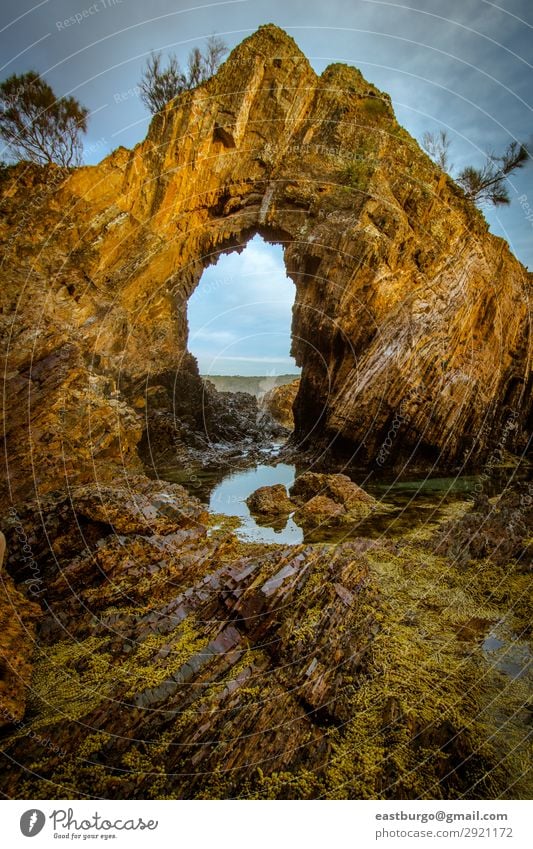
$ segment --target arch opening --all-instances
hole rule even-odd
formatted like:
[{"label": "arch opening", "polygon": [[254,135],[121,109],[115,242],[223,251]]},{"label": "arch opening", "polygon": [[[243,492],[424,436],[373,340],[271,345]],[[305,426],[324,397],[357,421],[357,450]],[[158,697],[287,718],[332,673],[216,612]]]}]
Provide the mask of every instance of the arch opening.
[{"label": "arch opening", "polygon": [[197,359],[200,375],[210,379],[220,377],[264,378],[285,376],[295,379],[301,374],[291,353],[291,331],[295,286],[285,270],[282,246],[278,243],[269,243],[260,234],[255,234],[241,251],[233,251],[221,255],[216,262],[206,268],[197,287],[190,297],[187,306],[188,330],[188,350]]},{"label": "arch opening", "polygon": [[[218,254],[204,270],[196,287],[187,302],[188,350],[196,360],[199,372],[206,386],[219,392],[238,418],[240,409],[248,403],[245,399],[236,400],[240,393],[253,396],[260,428],[255,433],[255,439],[287,437],[294,428],[293,405],[299,386],[300,371],[292,351],[293,312],[296,288],[285,267],[283,242],[270,235],[254,232],[240,245]],[[249,408],[248,417],[253,419],[253,408]]]}]

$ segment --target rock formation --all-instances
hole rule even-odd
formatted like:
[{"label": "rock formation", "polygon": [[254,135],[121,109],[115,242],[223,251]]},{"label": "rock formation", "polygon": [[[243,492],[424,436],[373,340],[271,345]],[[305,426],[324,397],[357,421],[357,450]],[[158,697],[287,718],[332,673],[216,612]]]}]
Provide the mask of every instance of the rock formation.
[{"label": "rock formation", "polygon": [[295,515],[295,521],[307,529],[339,525],[353,525],[376,509],[387,509],[386,505],[382,505],[344,474],[324,474],[308,472],[298,477],[290,489],[290,498],[300,506]]},{"label": "rock formation", "polygon": [[294,402],[298,393],[300,382],[299,378],[290,383],[275,387],[263,395],[262,406],[267,409],[276,421],[289,430],[294,430],[294,419],[293,408]]},{"label": "rock formation", "polygon": [[290,501],[285,486],[281,484],[276,485],[260,487],[245,500],[252,514],[277,517],[275,516],[286,515],[294,511],[295,505]]},{"label": "rock formation", "polygon": [[[241,249],[256,232],[283,245],[287,270],[296,285],[292,351],[303,372],[295,404],[295,444],[335,443],[366,463],[418,450],[420,460],[445,464],[481,460],[494,448],[524,451],[531,422],[531,345],[528,318],[531,278],[501,240],[488,234],[484,219],[396,123],[389,98],[344,64],[329,66],[319,78],[288,35],[269,24],[239,45],[213,79],[174,100],[152,120],[147,139],[131,151],[120,148],[99,165],[70,171],[24,164],[0,171],[2,266],[0,321],[5,388],[2,419],[6,474],[2,483],[7,556],[0,582],[0,657],[1,793],[17,798],[366,798],[529,797],[520,751],[530,721],[520,679],[503,679],[471,637],[482,624],[500,623],[511,610],[520,635],[530,622],[525,571],[516,563],[474,560],[484,552],[472,545],[464,568],[454,571],[448,558],[449,528],[440,531],[438,556],[427,543],[436,526],[422,538],[289,546],[242,543],[181,488],[143,475],[153,453],[212,438],[242,439],[242,427],[257,427],[255,399],[225,399],[205,387],[187,347],[186,304],[204,269],[225,251]],[[350,482],[303,474],[291,495],[337,514],[373,506]],[[517,530],[509,554],[529,550],[523,501],[501,504],[488,546],[511,515]],[[463,536],[486,524],[482,509],[460,525]]]},{"label": "rock formation", "polygon": [[417,448],[420,458],[444,465],[483,458],[506,435],[506,449],[520,451],[526,446],[532,406],[530,310],[531,276],[513,257],[504,241],[489,234],[483,217],[396,122],[389,97],[364,80],[357,69],[336,63],[317,76],[292,39],[276,27],[268,24],[238,46],[213,79],[175,99],[153,119],[146,139],[132,150],[119,148],[100,164],[64,173],[58,168],[20,165],[1,174],[3,276],[0,322],[5,344],[2,363],[7,380],[3,416],[9,494],[15,498],[56,487],[66,478],[80,483],[115,474],[117,465],[137,468],[136,447],[155,414],[180,404],[185,374],[191,384],[200,378],[187,350],[187,301],[205,267],[229,250],[240,250],[255,232],[283,245],[287,270],[296,285],[292,351],[303,372],[295,407],[296,437],[301,441],[331,440],[350,450],[361,463],[373,461],[388,436],[395,416],[401,414],[401,435],[388,450],[389,459]]}]

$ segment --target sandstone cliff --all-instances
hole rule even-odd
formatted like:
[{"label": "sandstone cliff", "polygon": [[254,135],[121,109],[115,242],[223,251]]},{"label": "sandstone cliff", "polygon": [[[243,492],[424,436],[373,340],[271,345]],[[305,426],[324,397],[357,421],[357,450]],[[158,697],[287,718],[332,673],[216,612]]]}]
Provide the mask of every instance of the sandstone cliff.
[{"label": "sandstone cliff", "polygon": [[355,453],[356,462],[373,462],[401,408],[401,436],[390,449],[390,457],[417,449],[420,457],[442,465],[483,458],[505,437],[507,449],[523,450],[531,422],[531,339],[529,327],[531,277],[452,182],[439,171],[395,120],[389,97],[364,80],[355,68],[332,64],[319,78],[290,37],[270,24],[240,44],[212,80],[172,101],[152,122],[146,140],[130,151],[120,148],[99,165],[66,172],[23,164],[2,174],[1,238],[4,257],[0,315],[6,380],[3,415],[10,497],[25,498],[35,485],[38,491],[115,473],[117,464],[137,468],[136,446],[155,412],[175,406],[182,372],[196,382],[198,374],[187,352],[186,303],[205,268],[227,250],[240,249],[255,232],[283,245],[287,270],[296,285],[292,345],[303,374],[294,410],[297,439],[336,441]]}]

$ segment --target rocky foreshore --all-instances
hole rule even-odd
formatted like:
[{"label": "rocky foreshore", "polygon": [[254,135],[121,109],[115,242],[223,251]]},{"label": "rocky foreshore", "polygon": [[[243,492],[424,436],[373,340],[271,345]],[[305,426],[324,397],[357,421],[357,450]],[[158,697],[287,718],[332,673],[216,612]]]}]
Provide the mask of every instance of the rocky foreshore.
[{"label": "rocky foreshore", "polygon": [[[520,563],[499,567],[489,560],[475,560],[455,572],[444,555],[434,554],[436,526],[421,536],[394,542],[357,539],[342,543],[287,546],[242,543],[179,486],[138,477],[74,489],[68,498],[55,493],[4,521],[9,551],[2,584],[1,615],[15,621],[2,640],[6,673],[0,689],[4,766],[1,789],[8,796],[39,798],[101,797],[108,798],[434,798],[460,796],[463,791],[480,798],[527,792],[509,781],[515,765],[513,747],[528,717],[525,702],[509,729],[509,754],[504,759],[491,734],[524,695],[519,680],[511,684],[484,659],[480,645],[481,635],[511,609],[518,629],[524,627],[528,612],[523,600],[528,578]],[[496,592],[505,574],[506,597]]]}]

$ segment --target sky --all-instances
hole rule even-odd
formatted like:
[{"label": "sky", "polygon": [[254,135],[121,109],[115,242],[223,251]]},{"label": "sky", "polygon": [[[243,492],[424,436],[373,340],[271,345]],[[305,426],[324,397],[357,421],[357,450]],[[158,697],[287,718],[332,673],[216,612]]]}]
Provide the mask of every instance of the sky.
[{"label": "sky", "polygon": [[[533,0],[403,0],[223,0],[214,3],[197,0],[51,0],[2,0],[0,12],[1,78],[34,69],[43,74],[58,95],[74,95],[91,111],[85,147],[85,162],[96,163],[119,145],[131,147],[144,138],[150,119],[135,89],[150,51],[174,52],[185,65],[188,51],[216,32],[231,48],[264,23],[273,22],[291,34],[319,74],[331,62],[345,62],[357,66],[366,78],[390,94],[398,120],[419,140],[425,130],[447,129],[452,140],[452,161],[458,169],[467,164],[481,165],[485,149],[502,151],[511,140],[529,140],[533,135],[532,105],[533,87]],[[507,239],[515,255],[533,270],[533,221],[527,219],[533,208],[533,164],[512,176],[509,183],[512,205],[484,211],[493,232]],[[284,267],[276,248],[253,242],[251,264],[261,258],[264,268],[277,268],[282,281]],[[259,300],[264,294],[264,277],[246,271],[248,283],[242,285],[253,299],[254,286]],[[220,313],[227,309],[226,291],[222,286],[212,294]],[[250,342],[232,343],[227,356],[246,356]],[[284,280],[287,303],[294,294],[291,282]],[[265,315],[256,313],[256,332],[260,333]],[[225,274],[222,259],[216,268],[218,275]],[[237,310],[229,315],[243,321],[243,315]],[[228,274],[237,275],[237,268],[233,263]],[[206,285],[207,271],[199,286]],[[276,281],[273,291],[282,292]],[[283,365],[271,362],[269,368]]]},{"label": "sky", "polygon": [[295,287],[291,280],[286,276],[281,245],[269,245],[257,234],[247,245],[240,255],[235,252],[221,257],[218,262],[205,270],[199,285],[189,300],[188,309],[189,333],[189,350],[197,357],[201,373],[205,375],[275,375],[299,372],[289,354],[292,305],[294,301]]}]

